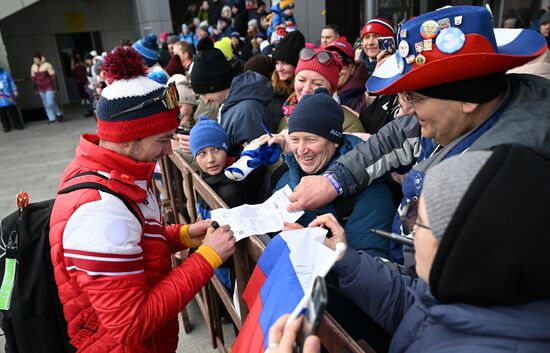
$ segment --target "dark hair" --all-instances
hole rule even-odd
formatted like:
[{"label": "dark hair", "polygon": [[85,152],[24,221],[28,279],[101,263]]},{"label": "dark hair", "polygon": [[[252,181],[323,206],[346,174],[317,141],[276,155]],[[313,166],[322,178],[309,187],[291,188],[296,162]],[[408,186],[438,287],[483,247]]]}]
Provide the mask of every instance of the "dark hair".
[{"label": "dark hair", "polygon": [[33,58],[36,58],[41,59],[42,57],[42,56],[41,52],[37,51],[33,54]]},{"label": "dark hair", "polygon": [[336,35],[338,36],[339,34],[339,30],[338,25],[334,24],[328,24],[322,29],[331,29],[335,34]]},{"label": "dark hair", "polygon": [[133,43],[134,42],[129,39],[121,39],[118,46],[121,47],[127,47],[132,46]]}]

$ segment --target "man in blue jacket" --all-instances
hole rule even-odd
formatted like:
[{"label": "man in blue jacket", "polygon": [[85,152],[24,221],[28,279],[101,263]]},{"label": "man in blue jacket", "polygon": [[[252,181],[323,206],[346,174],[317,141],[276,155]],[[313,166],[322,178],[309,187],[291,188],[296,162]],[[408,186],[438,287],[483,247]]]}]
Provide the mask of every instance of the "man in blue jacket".
[{"label": "man in blue jacket", "polygon": [[[368,91],[378,94],[400,94],[402,103],[410,115],[390,122],[367,141],[359,144],[335,163],[321,176],[304,177],[290,198],[293,202],[288,210],[315,209],[328,203],[340,194],[345,196],[355,193],[386,173],[400,167],[400,171],[409,171],[403,184],[404,198],[402,205],[421,194],[425,171],[447,158],[467,151],[484,150],[505,143],[515,143],[538,149],[546,155],[550,155],[550,107],[548,103],[549,81],[532,75],[505,75],[507,70],[525,63],[547,51],[545,39],[538,33],[530,30],[506,29],[493,29],[491,13],[483,7],[458,5],[427,13],[405,22],[398,31],[398,52],[381,64],[367,83]],[[414,258],[406,251],[405,262],[409,270],[414,270]],[[394,230],[400,232],[400,222],[394,222]]]}]

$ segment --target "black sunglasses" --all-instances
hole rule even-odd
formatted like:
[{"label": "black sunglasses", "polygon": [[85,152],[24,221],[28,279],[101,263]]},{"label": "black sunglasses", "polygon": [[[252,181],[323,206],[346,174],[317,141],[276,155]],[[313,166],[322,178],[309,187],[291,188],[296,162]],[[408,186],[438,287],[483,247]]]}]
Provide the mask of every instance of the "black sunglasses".
[{"label": "black sunglasses", "polygon": [[114,118],[130,112],[139,110],[147,106],[157,102],[161,101],[166,109],[170,110],[179,107],[179,96],[175,82],[172,82],[166,87],[161,95],[157,97],[151,98],[145,101],[127,109],[123,111],[114,114],[110,117]]},{"label": "black sunglasses", "polygon": [[299,53],[299,59],[303,61],[309,61],[316,57],[317,61],[321,64],[329,66],[332,63],[333,59],[332,53],[328,51],[320,51],[316,53],[313,49],[307,48],[303,48]]},{"label": "black sunglasses", "polygon": [[426,229],[431,230],[431,228],[427,226],[417,222],[418,214],[418,197],[415,196],[411,199],[403,206],[400,214],[400,218],[402,225],[403,232],[406,234],[410,234],[414,233],[414,229],[413,229],[415,225]]}]

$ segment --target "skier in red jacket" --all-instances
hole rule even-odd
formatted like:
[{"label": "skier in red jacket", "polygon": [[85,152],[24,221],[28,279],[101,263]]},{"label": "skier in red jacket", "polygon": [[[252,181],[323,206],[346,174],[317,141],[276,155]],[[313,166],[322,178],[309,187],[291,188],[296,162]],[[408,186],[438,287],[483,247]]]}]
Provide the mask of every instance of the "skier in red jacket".
[{"label": "skier in red jacket", "polygon": [[[210,278],[217,267],[235,251],[235,238],[227,225],[214,230],[206,220],[192,225],[165,225],[156,199],[150,189],[152,174],[157,160],[171,151],[171,139],[178,124],[177,92],[174,87],[165,88],[145,76],[145,69],[138,53],[132,48],[117,48],[106,56],[103,67],[108,86],[104,89],[97,106],[97,134],[83,134],[77,148],[75,157],[66,168],[59,189],[75,184],[90,181],[105,185],[107,190],[84,189],[57,196],[51,217],[50,243],[55,276],[71,342],[81,352],[91,353],[100,352],[175,352],[178,339],[178,324],[177,315]],[[197,250],[178,267],[172,269],[170,254],[183,249],[199,246]],[[107,191],[113,191],[127,200],[127,204]]]}]

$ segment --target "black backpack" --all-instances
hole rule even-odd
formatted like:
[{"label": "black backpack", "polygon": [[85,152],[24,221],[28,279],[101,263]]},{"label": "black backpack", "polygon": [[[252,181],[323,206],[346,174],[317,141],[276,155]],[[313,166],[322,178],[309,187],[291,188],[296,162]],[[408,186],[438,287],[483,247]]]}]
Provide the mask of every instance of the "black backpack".
[{"label": "black backpack", "polygon": [[[51,261],[49,235],[50,216],[55,200],[51,199],[37,203],[32,203],[2,219],[0,237],[0,284],[4,279],[7,257],[16,258],[17,264],[10,306],[8,310],[0,310],[0,326],[5,334],[6,344],[6,353],[76,353],[76,348],[71,345],[67,330],[67,326],[59,298]],[[142,217],[137,206],[102,183],[93,181],[88,181],[72,185],[58,192],[58,194],[64,194],[81,189],[97,189],[111,194],[123,201],[128,208],[142,224]],[[92,175],[104,179],[108,178],[94,172],[86,172],[72,176],[74,178],[86,175]]]}]

